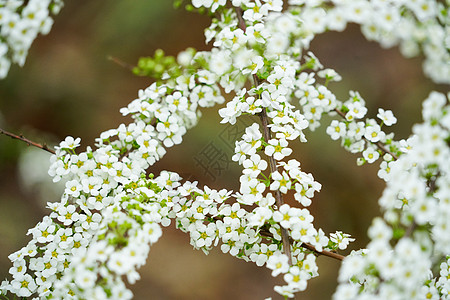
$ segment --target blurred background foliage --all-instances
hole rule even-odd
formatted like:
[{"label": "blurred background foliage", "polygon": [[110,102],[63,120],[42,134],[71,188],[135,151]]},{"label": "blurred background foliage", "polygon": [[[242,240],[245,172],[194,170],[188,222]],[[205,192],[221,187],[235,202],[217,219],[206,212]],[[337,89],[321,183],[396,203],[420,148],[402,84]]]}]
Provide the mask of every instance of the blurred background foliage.
[{"label": "blurred background foliage", "polygon": [[[169,55],[175,55],[189,46],[203,51],[211,47],[204,43],[203,29],[209,25],[209,18],[173,8],[172,1],[124,0],[110,0],[96,1],[80,0],[67,2],[49,35],[39,37],[33,45],[24,68],[13,67],[7,79],[0,82],[0,128],[17,133],[21,133],[33,140],[53,146],[66,136],[82,137],[82,149],[93,144],[93,140],[103,131],[130,121],[120,115],[119,110],[135,98],[139,89],[147,87],[152,80],[134,76],[130,71],[115,64],[108,57],[113,56],[131,64],[136,64],[140,56],[151,56],[160,47]],[[391,128],[398,138],[407,138],[413,124],[421,121],[421,102],[432,89],[445,90],[444,86],[436,86],[423,76],[421,69],[422,58],[404,59],[396,49],[382,50],[377,44],[365,41],[356,26],[350,26],[344,33],[326,33],[312,42],[312,50],[326,67],[334,67],[344,80],[329,86],[342,101],[347,99],[349,90],[358,90],[367,102],[370,117],[375,117],[378,107],[393,110],[399,123]],[[152,247],[147,264],[140,271],[142,278],[132,289],[136,299],[261,299],[271,296],[278,299],[272,288],[280,279],[272,278],[269,270],[231,257],[216,249],[208,256],[191,248],[188,236],[171,227],[165,229],[162,238]],[[315,225],[328,233],[341,229],[358,239],[349,249],[357,249],[367,244],[366,231],[373,217],[381,214],[376,203],[383,189],[383,182],[376,177],[377,166],[356,167],[356,156],[349,154],[340,147],[339,142],[331,141],[324,132],[327,125],[325,120],[322,126],[313,133],[307,132],[308,144],[294,143],[294,155],[301,161],[303,170],[311,173],[323,185],[322,190],[315,198],[311,209],[315,219]],[[25,245],[30,239],[25,233],[50,211],[45,208],[46,201],[58,201],[58,191],[43,183],[34,186],[25,183],[23,173],[46,174],[47,153],[23,154],[32,150],[20,142],[0,135],[0,278],[6,278],[10,264],[7,256]],[[240,167],[232,163],[215,178],[207,175],[195,159],[210,142],[218,141],[226,127],[221,125],[217,107],[203,111],[203,117],[197,126],[187,133],[182,144],[171,149],[166,156],[150,170],[157,175],[163,169],[175,171],[191,180],[198,180],[200,188],[206,184],[212,187],[238,190]],[[320,277],[309,282],[308,290],[298,298],[304,299],[329,299],[335,288],[339,262],[325,257],[318,257]],[[231,151],[221,144],[221,151],[231,155]],[[248,125],[259,120],[249,118],[244,120]],[[28,158],[37,156],[40,164]],[[22,161],[22,174],[18,166]]]}]

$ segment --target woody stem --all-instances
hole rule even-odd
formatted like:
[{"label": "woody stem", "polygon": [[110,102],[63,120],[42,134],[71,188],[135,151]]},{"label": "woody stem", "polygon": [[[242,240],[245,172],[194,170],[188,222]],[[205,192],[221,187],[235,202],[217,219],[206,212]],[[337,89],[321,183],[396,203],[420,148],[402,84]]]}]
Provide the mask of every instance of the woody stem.
[{"label": "woody stem", "polygon": [[[268,128],[269,120],[267,113],[266,108],[263,108],[260,114],[259,114],[263,129],[264,142],[265,140],[266,144],[271,138],[271,134],[269,126]],[[281,232],[283,248],[285,254],[288,258],[289,265],[292,265],[292,261],[290,244],[289,235],[288,231],[282,227]],[[246,28],[246,24],[242,17],[243,12],[241,8],[236,8],[236,13],[238,18],[239,26],[245,33]],[[275,193],[276,205],[279,207],[284,204],[283,198],[280,191],[276,189]],[[273,156],[269,156],[269,162],[271,173],[277,171],[276,161]],[[258,76],[255,73],[253,76],[253,82],[256,88],[260,84]]]},{"label": "woody stem", "polygon": [[17,139],[24,142],[30,146],[33,146],[48,152],[52,154],[56,154],[55,153],[53,150],[49,149],[47,145],[42,145],[38,143],[32,141],[26,138],[21,135],[17,135],[4,130],[0,128],[0,134],[3,134],[10,137],[14,139]]},{"label": "woody stem", "polygon": [[[292,261],[290,245],[289,234],[286,228],[281,227],[281,233],[284,252],[288,258],[289,265],[292,265]],[[266,143],[271,139],[271,134],[270,129],[268,126],[268,118],[267,113],[264,107],[261,113],[259,114],[263,128],[263,133],[264,139]],[[276,189],[275,193],[275,197],[278,208],[284,204],[283,198],[280,191]],[[269,158],[270,165],[270,169],[271,173],[277,171],[276,161],[272,155]]]}]

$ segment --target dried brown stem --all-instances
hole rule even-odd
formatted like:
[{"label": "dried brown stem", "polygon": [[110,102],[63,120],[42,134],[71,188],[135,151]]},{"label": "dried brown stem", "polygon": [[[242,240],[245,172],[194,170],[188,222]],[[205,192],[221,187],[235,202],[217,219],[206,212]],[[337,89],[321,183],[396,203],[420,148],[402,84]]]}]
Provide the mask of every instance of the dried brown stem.
[{"label": "dried brown stem", "polygon": [[47,145],[42,145],[38,143],[32,141],[26,138],[22,135],[16,135],[12,133],[6,131],[0,128],[0,134],[3,134],[10,137],[14,139],[17,139],[24,142],[30,146],[33,146],[48,152],[52,154],[56,154],[55,153],[53,150],[49,149]]}]

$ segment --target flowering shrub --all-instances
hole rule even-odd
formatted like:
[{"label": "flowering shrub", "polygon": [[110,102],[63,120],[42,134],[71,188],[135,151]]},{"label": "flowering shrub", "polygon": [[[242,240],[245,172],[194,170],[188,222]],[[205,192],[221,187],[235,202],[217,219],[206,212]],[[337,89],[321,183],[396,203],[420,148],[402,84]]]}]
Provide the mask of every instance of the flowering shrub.
[{"label": "flowering shrub", "polygon": [[27,1],[21,0],[0,0],[0,25],[1,29],[0,50],[0,78],[5,78],[10,68],[11,62],[16,63],[22,66],[25,62],[28,51],[32,43],[38,34],[47,34],[52,27],[53,21],[50,15],[58,13],[63,4],[62,0],[31,0]]},{"label": "flowering shrub", "polygon": [[[376,119],[367,118],[364,98],[357,91],[350,91],[348,99],[339,100],[327,86],[342,79],[337,71],[324,67],[308,47],[315,36],[328,30],[343,31],[349,22],[360,24],[364,36],[388,48],[398,44],[404,56],[425,55],[423,70],[435,83],[450,83],[449,27],[450,23],[448,4],[432,0],[403,1],[375,0],[290,0],[285,3],[281,0],[193,0],[187,8],[211,15],[212,22],[205,32],[206,42],[212,43],[211,51],[197,51],[190,48],[180,53],[176,59],[158,51],[154,57],[142,58],[133,72],[154,78],[155,82],[139,92],[138,97],[120,112],[133,118],[132,122],[104,132],[96,140],[95,147],[79,151],[80,138],[68,137],[60,143],[51,159],[50,173],[54,182],[65,181],[65,190],[60,201],[47,204],[52,212],[28,232],[33,237],[26,247],[8,256],[12,263],[11,278],[2,282],[1,293],[46,299],[131,299],[133,293],[127,288],[139,278],[138,269],[146,260],[150,247],[162,234],[162,228],[174,224],[176,228],[189,234],[192,247],[207,253],[216,246],[225,253],[270,269],[273,276],[282,276],[286,283],[273,288],[287,299],[306,289],[308,280],[320,275],[315,258],[320,255],[343,260],[334,299],[448,299],[450,291],[450,115],[449,96],[433,91],[423,103],[423,123],[414,125],[411,136],[405,140],[397,140],[384,129],[398,122],[393,112],[379,108]],[[371,240],[366,249],[355,251],[345,258],[337,252],[346,249],[354,239],[340,231],[328,234],[313,225],[314,217],[308,209],[321,186],[311,174],[303,171],[290,146],[293,141],[307,142],[305,132],[316,130],[325,114],[333,118],[325,130],[332,140],[340,140],[343,147],[358,156],[358,165],[380,162],[379,177],[386,181],[386,187],[379,201],[384,217],[374,219],[368,233]],[[175,172],[163,171],[159,175],[147,174],[152,165],[163,157],[167,149],[182,142],[184,134],[198,122],[201,108],[226,103],[219,111],[223,123],[235,124],[240,116],[253,116],[254,121],[236,143],[232,160],[242,166],[239,191],[217,190],[184,180]],[[33,13],[42,12],[43,19],[48,20],[48,11],[60,7],[60,2],[14,1],[0,1],[2,13],[20,24]],[[2,28],[2,69],[5,76],[10,57],[20,63],[15,53],[31,43],[31,37],[19,49],[20,33],[4,30],[6,22],[0,17]],[[295,207],[283,202],[287,197],[299,201]]]}]

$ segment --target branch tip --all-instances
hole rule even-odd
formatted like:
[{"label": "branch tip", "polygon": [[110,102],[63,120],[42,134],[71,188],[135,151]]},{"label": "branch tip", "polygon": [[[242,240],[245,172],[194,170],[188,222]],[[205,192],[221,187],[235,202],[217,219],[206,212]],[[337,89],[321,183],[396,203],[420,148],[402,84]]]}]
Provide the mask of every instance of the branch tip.
[{"label": "branch tip", "polygon": [[42,145],[38,143],[32,141],[24,137],[23,134],[17,135],[4,130],[0,128],[0,134],[3,134],[10,137],[14,139],[17,139],[25,143],[29,146],[33,146],[37,148],[41,149],[48,152],[52,154],[56,154],[53,150],[49,149],[47,145],[45,144]]},{"label": "branch tip", "polygon": [[134,66],[126,62],[125,62],[118,58],[110,55],[111,56],[107,56],[107,59],[122,67],[131,71],[133,71],[134,67]]}]

